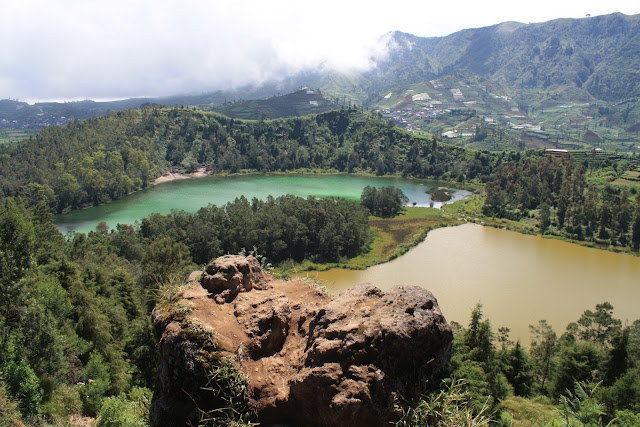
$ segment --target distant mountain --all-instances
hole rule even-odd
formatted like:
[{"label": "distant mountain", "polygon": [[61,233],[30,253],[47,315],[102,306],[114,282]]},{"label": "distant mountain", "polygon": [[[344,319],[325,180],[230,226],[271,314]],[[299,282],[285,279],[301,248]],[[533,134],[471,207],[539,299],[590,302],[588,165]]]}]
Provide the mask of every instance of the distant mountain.
[{"label": "distant mountain", "polygon": [[324,96],[321,91],[305,87],[302,89],[289,94],[272,97],[266,99],[239,101],[211,107],[210,109],[234,118],[247,119],[258,119],[262,117],[268,119],[299,116],[318,113],[339,108],[341,107],[338,103]]},{"label": "distant mountain", "polygon": [[516,91],[527,90],[544,90],[573,99],[577,97],[616,101],[640,96],[640,15],[627,16],[618,13],[610,15],[575,19],[559,19],[543,23],[527,24],[508,22],[488,27],[460,31],[445,37],[424,38],[395,31],[389,41],[391,55],[387,60],[378,64],[375,70],[364,75],[364,84],[369,86],[369,91],[377,87],[382,90],[402,84],[410,84],[461,71],[472,73]]},{"label": "distant mountain", "polygon": [[597,146],[616,151],[639,152],[637,133],[627,130],[640,123],[640,15],[627,16],[617,13],[611,15],[573,19],[561,19],[535,24],[508,22],[488,27],[460,31],[445,37],[425,38],[399,32],[391,33],[388,38],[389,56],[372,70],[359,76],[357,80],[359,92],[368,93],[363,105],[381,110],[386,116],[410,131],[434,133],[450,139],[456,144],[491,150],[534,148],[593,148],[595,139],[584,136],[597,134],[599,142]]},{"label": "distant mountain", "polygon": [[112,101],[97,101],[89,100],[66,102],[38,102],[34,104],[7,99],[0,100],[0,128],[40,128],[51,125],[65,125],[72,119],[84,120],[92,117],[105,115],[110,111],[119,111],[131,108],[137,108],[149,104],[156,104],[168,106],[193,106],[203,109],[210,109],[214,106],[241,100],[263,99],[284,93],[289,93],[305,85],[306,81],[319,81],[318,77],[309,78],[309,74],[303,74],[275,83],[266,83],[260,87],[248,86],[238,89],[212,92],[195,95],[178,95],[163,97],[132,98]]}]

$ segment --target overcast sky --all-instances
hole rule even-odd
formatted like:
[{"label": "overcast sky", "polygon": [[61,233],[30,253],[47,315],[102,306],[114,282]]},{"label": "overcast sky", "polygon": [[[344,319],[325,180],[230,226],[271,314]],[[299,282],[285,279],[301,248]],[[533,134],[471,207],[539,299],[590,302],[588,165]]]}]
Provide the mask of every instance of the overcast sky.
[{"label": "overcast sky", "polygon": [[0,98],[27,100],[113,99],[140,96],[159,96],[183,93],[199,93],[277,79],[303,69],[322,66],[343,70],[362,70],[372,66],[375,59],[385,55],[383,34],[398,30],[421,36],[443,36],[465,28],[483,27],[506,21],[541,22],[562,17],[584,17],[619,12],[630,14],[640,13],[636,0],[584,0],[577,2],[539,0],[534,2],[461,0],[354,1],[350,0],[107,0],[0,0]]}]

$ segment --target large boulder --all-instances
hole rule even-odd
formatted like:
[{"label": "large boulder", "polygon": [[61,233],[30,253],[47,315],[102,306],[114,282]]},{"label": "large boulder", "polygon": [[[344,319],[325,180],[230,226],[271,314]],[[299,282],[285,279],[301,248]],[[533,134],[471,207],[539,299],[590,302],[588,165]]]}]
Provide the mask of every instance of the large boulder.
[{"label": "large boulder", "polygon": [[372,364],[383,370],[392,380],[397,391],[404,393],[408,391],[407,385],[415,382],[415,374],[425,367],[427,372],[432,372],[450,359],[453,335],[450,327],[439,309],[436,298],[428,290],[415,286],[398,286],[384,292],[368,283],[363,283],[346,290],[321,310],[311,324],[305,366],[320,366],[325,363],[338,362],[343,366]]},{"label": "large boulder", "polygon": [[266,285],[268,280],[256,258],[252,256],[245,257],[240,255],[227,255],[213,260],[206,268],[201,280],[201,285],[211,292],[217,302],[221,303],[233,301],[240,292],[248,292],[254,287],[260,288]]},{"label": "large boulder", "polygon": [[[284,282],[275,280],[263,273],[254,257],[226,256],[213,261],[202,276],[193,275],[194,282],[182,294],[183,304],[171,299],[176,314],[168,315],[161,310],[155,310],[155,323],[161,338],[160,382],[152,408],[152,424],[162,425],[162,415],[176,414],[193,420],[195,406],[212,411],[225,402],[237,402],[237,395],[225,397],[226,389],[207,391],[205,374],[224,360],[229,360],[246,382],[245,408],[260,425],[284,424],[318,426],[376,426],[395,421],[399,414],[395,406],[405,398],[411,399],[420,388],[450,357],[453,335],[433,295],[427,290],[414,286],[401,286],[383,291],[369,284],[356,285],[332,300],[302,280]],[[185,315],[184,305],[190,305],[193,309]]]},{"label": "large boulder", "polygon": [[450,358],[453,335],[451,329],[439,309],[435,297],[427,290],[414,286],[399,286],[385,292],[369,284],[359,284],[345,291],[319,311],[311,323],[303,367],[291,383],[289,400],[294,407],[306,408],[299,412],[298,421],[306,425],[326,425],[335,424],[344,426],[381,425],[392,421],[397,415],[394,409],[395,395],[411,398],[420,386],[418,382],[430,379]]},{"label": "large boulder", "polygon": [[251,341],[247,345],[248,353],[255,359],[270,356],[282,349],[287,336],[291,314],[289,301],[285,295],[277,293],[273,294],[244,293],[237,298],[235,303],[234,314],[240,324],[244,326],[245,330]]}]

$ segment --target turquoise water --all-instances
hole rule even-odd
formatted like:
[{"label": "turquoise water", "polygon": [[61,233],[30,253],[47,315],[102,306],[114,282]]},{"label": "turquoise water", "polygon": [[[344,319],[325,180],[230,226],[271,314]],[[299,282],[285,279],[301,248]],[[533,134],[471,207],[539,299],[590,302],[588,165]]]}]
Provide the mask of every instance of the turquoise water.
[{"label": "turquoise water", "polygon": [[[288,174],[286,175],[251,175],[224,177],[212,176],[173,181],[153,186],[111,203],[57,216],[55,222],[62,233],[73,231],[86,233],[94,229],[99,222],[105,221],[110,228],[114,228],[118,224],[132,224],[153,213],[167,214],[174,209],[195,212],[200,208],[209,204],[222,205],[243,195],[250,200],[254,198],[265,199],[268,195],[277,196],[288,194],[304,197],[311,195],[318,197],[338,197],[355,200],[359,199],[364,187],[368,185],[379,187],[389,185],[393,185],[402,189],[409,199],[409,205],[441,207],[443,202],[433,202],[426,191],[442,184],[437,182],[385,177],[367,177],[343,174],[328,175]],[[451,202],[469,196],[470,192],[463,190],[455,190]]]}]

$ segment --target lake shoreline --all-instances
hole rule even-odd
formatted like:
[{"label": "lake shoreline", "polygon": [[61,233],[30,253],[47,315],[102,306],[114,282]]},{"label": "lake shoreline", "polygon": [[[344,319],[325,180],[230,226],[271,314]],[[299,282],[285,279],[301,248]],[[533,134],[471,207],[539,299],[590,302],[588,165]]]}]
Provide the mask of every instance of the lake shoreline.
[{"label": "lake shoreline", "polygon": [[151,185],[157,185],[162,183],[194,178],[200,178],[205,177],[211,175],[211,171],[204,167],[200,167],[190,174],[186,174],[179,172],[169,171],[168,170],[166,174],[156,178]]},{"label": "lake shoreline", "polygon": [[153,180],[149,185],[155,185],[168,182],[193,178],[200,178],[210,176],[214,177],[261,176],[315,175],[323,176],[332,175],[342,175],[362,177],[367,178],[396,179],[400,179],[412,181],[418,181],[430,184],[446,185],[448,189],[457,190],[465,190],[476,194],[484,185],[472,182],[461,182],[446,180],[440,180],[432,178],[423,178],[412,176],[404,176],[400,173],[379,175],[375,173],[357,170],[352,172],[344,172],[334,169],[311,169],[305,168],[282,171],[278,170],[266,171],[262,171],[251,169],[245,169],[235,172],[221,172],[215,173],[203,165],[190,174],[179,172],[175,169],[167,171],[166,174],[158,177]]}]

